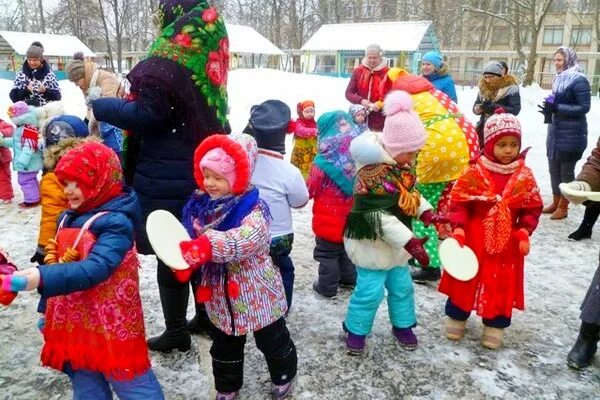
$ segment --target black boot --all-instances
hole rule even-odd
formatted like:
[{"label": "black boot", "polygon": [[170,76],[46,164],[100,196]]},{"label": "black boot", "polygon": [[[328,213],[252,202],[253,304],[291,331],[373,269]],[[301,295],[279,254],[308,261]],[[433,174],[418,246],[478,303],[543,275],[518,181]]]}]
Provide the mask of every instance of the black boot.
[{"label": "black boot", "polygon": [[159,284],[159,291],[161,303],[165,320],[166,330],[160,335],[147,340],[149,350],[155,351],[168,352],[174,349],[181,351],[188,351],[191,346],[191,340],[190,335],[186,328],[186,314],[189,295],[189,285],[185,285],[180,287],[167,287]]},{"label": "black boot", "polygon": [[187,331],[191,334],[202,334],[210,337],[210,331],[211,323],[209,318],[204,304],[200,304],[196,303],[195,305],[196,313],[193,319],[187,322],[186,327]]},{"label": "black boot", "polygon": [[411,272],[412,280],[416,283],[421,283],[434,282],[440,279],[441,275],[439,268],[429,267],[423,267]]},{"label": "black boot", "polygon": [[587,205],[585,210],[584,217],[578,229],[569,235],[568,238],[572,240],[577,241],[591,238],[592,232],[593,227],[595,223],[600,215],[600,202],[592,202]]},{"label": "black boot", "polygon": [[584,369],[590,365],[593,357],[597,350],[597,343],[600,338],[600,326],[583,322],[582,322],[579,335],[573,347],[569,353],[567,359],[567,363],[569,367],[580,370],[580,369]]}]

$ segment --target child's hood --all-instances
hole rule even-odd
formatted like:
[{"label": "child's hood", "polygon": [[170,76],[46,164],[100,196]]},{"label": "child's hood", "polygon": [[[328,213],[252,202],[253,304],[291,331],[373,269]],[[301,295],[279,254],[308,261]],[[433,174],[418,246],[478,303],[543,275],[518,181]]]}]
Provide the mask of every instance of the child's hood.
[{"label": "child's hood", "polygon": [[356,164],[356,169],[358,170],[365,166],[383,163],[388,164],[395,165],[396,163],[389,153],[384,149],[381,140],[381,132],[367,131],[356,138],[350,143],[350,153]]},{"label": "child's hood", "polygon": [[95,136],[91,136],[86,138],[73,137],[67,138],[61,140],[56,144],[48,146],[44,149],[43,156],[43,160],[44,168],[48,171],[53,171],[61,157],[68,151],[83,143],[90,142],[96,142],[100,143],[101,139]]}]

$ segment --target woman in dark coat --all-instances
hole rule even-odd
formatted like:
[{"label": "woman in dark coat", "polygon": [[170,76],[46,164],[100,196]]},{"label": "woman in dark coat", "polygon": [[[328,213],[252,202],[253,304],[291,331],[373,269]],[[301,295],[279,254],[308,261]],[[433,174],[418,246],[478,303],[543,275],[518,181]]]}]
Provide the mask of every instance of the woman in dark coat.
[{"label": "woman in dark coat", "polygon": [[[202,140],[212,134],[225,133],[227,108],[228,39],[224,23],[214,7],[210,7],[205,0],[160,0],[157,18],[161,33],[150,48],[148,57],[136,65],[126,77],[132,85],[128,99],[104,98],[93,101],[92,106],[96,119],[127,130],[125,162],[126,177],[138,194],[143,212],[143,228],[150,212],[159,209],[168,210],[180,220],[183,206],[196,187],[193,175],[193,157],[195,149]],[[190,286],[178,282],[169,268],[159,259],[157,275],[166,328],[164,334],[148,340],[150,350],[169,351],[175,348],[184,351],[190,349],[190,339],[186,324],[186,313]],[[146,254],[153,254],[144,228],[135,235],[139,252]],[[198,306],[199,315],[205,315]]]},{"label": "woman in dark coat", "polygon": [[42,106],[52,101],[57,101],[61,100],[61,93],[58,82],[51,68],[44,58],[43,53],[44,49],[41,43],[36,41],[31,44],[26,53],[27,58],[23,65],[22,70],[16,75],[13,87],[9,94],[10,99],[14,102],[23,101],[32,106]]},{"label": "woman in dark coat", "polygon": [[559,183],[573,181],[575,177],[575,165],[581,157],[587,146],[587,125],[586,114],[590,111],[591,99],[591,93],[590,84],[578,65],[576,53],[572,49],[565,47],[559,47],[554,55],[554,62],[557,73],[552,84],[552,94],[546,98],[541,112],[545,115],[545,122],[549,124],[546,144],[553,197],[553,202],[544,209],[543,213],[552,213],[550,219],[562,219],[567,217],[568,211],[568,201],[560,195]]},{"label": "woman in dark coat", "polygon": [[473,107],[474,114],[481,115],[476,127],[478,135],[480,147],[483,148],[484,141],[483,134],[483,128],[488,117],[494,114],[495,110],[501,107],[507,113],[518,115],[521,109],[521,102],[519,88],[516,78],[511,75],[504,75],[504,71],[500,62],[496,61],[490,61],[484,67],[482,73],[482,77],[479,82],[479,92]]}]

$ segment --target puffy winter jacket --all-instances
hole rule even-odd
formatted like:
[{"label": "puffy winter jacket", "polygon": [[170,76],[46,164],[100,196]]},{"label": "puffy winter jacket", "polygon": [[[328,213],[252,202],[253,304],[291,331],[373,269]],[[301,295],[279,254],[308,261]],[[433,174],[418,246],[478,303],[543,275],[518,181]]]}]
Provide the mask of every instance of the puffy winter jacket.
[{"label": "puffy winter jacket", "polygon": [[[51,101],[57,101],[61,100],[61,91],[56,77],[47,62],[43,61],[41,66],[35,70],[30,67],[26,61],[23,65],[22,71],[17,74],[12,89],[9,94],[10,99],[14,102],[20,101],[24,101],[28,104],[34,106],[42,106]],[[41,83],[47,89],[43,92],[39,92],[35,87]],[[30,92],[27,88],[30,82],[34,84],[34,91]]]},{"label": "puffy winter jacket", "polygon": [[433,84],[435,88],[443,92],[447,95],[456,103],[458,103],[455,85],[453,78],[449,75],[447,66],[444,63],[440,69],[440,70],[428,75],[422,75],[427,79]]},{"label": "puffy winter jacket", "polygon": [[[387,77],[387,72],[389,69],[384,63],[384,59],[381,64],[373,70],[362,64],[354,70],[346,90],[345,96],[348,101],[354,104],[360,104],[363,99],[366,99],[373,103],[380,101],[383,102],[385,96],[391,86],[391,82]],[[368,125],[371,130],[382,131],[385,118],[381,111],[374,111],[369,113],[368,118]]]}]

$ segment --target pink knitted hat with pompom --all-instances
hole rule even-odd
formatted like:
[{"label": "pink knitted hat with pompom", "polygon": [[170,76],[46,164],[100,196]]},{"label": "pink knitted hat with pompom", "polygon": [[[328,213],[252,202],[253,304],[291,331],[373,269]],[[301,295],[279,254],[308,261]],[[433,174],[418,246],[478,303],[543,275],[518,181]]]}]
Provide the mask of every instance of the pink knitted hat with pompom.
[{"label": "pink knitted hat with pompom", "polygon": [[385,149],[392,157],[396,157],[398,154],[418,151],[424,146],[427,135],[425,128],[419,117],[413,110],[413,102],[411,96],[405,91],[396,90],[389,93],[385,98],[383,110],[386,117],[384,124],[382,138],[382,142]]}]

